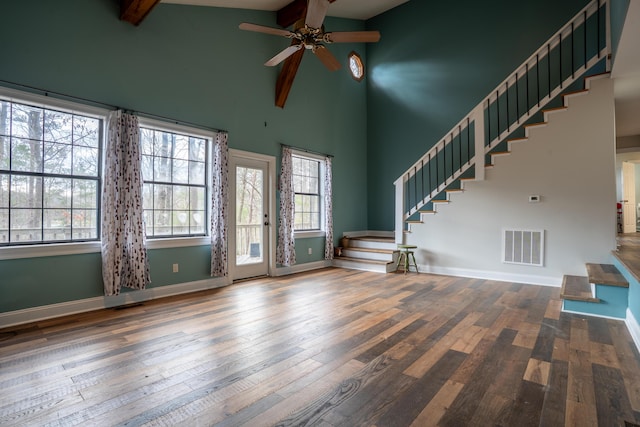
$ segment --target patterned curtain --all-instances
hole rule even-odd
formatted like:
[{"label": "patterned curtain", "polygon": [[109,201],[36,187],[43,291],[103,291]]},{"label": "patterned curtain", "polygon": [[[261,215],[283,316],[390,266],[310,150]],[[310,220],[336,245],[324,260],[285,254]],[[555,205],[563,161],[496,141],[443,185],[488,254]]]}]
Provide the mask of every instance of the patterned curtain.
[{"label": "patterned curtain", "polygon": [[292,161],[292,150],[288,147],[283,147],[281,164],[280,185],[280,218],[276,256],[276,262],[283,266],[290,266],[296,263],[294,228],[294,221],[295,199],[294,185],[292,177],[293,172]]},{"label": "patterned curtain", "polygon": [[218,132],[213,150],[212,177],[211,224],[211,276],[222,277],[228,276],[228,221],[227,217],[229,209],[228,180],[228,134],[225,132]]},{"label": "patterned curtain", "polygon": [[108,137],[105,153],[105,166],[102,205],[102,225],[101,230],[102,252],[102,266],[105,295],[119,295],[122,286],[137,289],[143,289],[151,282],[146,247],[146,242],[142,203],[142,189],[141,156],[138,117],[116,110],[110,115],[108,123]]},{"label": "patterned curtain", "polygon": [[332,197],[332,158],[328,156],[325,158],[324,171],[324,199],[325,203],[324,226],[326,238],[325,243],[325,260],[331,260],[334,258],[333,243]]}]

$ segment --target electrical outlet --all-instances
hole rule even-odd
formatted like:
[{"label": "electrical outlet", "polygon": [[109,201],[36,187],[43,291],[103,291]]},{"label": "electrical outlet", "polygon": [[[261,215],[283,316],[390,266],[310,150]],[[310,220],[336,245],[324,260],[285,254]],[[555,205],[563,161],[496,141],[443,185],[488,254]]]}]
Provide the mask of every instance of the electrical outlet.
[{"label": "electrical outlet", "polygon": [[312,248],[308,248],[308,254],[311,255],[312,255]]},{"label": "electrical outlet", "polygon": [[174,273],[178,273],[179,271],[179,264],[175,263],[174,263],[172,267],[173,274]]}]

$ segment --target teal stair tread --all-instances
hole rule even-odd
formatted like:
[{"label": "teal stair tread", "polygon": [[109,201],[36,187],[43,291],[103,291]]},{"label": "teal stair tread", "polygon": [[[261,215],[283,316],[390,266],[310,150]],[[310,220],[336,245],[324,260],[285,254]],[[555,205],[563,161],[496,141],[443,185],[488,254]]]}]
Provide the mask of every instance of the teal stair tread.
[{"label": "teal stair tread", "polygon": [[586,265],[589,283],[600,285],[605,285],[622,287],[627,288],[629,287],[629,283],[615,266],[611,264],[605,264],[587,263]]},{"label": "teal stair tread", "polygon": [[567,300],[600,303],[600,299],[592,297],[591,286],[587,277],[582,276],[564,275],[561,292],[561,298]]}]

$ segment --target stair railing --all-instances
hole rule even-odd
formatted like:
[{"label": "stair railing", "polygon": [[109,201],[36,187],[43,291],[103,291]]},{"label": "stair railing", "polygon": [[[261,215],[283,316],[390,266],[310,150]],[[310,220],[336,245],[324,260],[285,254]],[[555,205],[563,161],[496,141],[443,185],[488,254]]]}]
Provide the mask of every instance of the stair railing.
[{"label": "stair railing", "polygon": [[547,104],[580,78],[595,65],[604,60],[606,64],[606,71],[610,69],[609,58],[610,40],[608,0],[593,0],[578,13],[561,29],[552,36],[533,54],[486,97],[468,114],[395,181],[395,238],[397,243],[403,243],[408,219],[419,212],[421,208],[431,202],[449,186],[473,168],[475,180],[484,180],[485,156],[521,127]]}]

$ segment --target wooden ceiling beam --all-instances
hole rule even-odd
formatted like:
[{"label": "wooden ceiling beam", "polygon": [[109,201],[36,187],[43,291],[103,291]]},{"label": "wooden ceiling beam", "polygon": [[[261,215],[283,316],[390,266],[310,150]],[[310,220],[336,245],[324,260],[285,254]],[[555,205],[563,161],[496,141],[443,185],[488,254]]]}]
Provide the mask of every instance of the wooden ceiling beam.
[{"label": "wooden ceiling beam", "polygon": [[[284,28],[290,27],[299,20],[304,19],[306,15],[307,5],[307,0],[293,0],[292,2],[277,11],[277,24]],[[337,0],[327,0],[332,3]]]},{"label": "wooden ceiling beam", "polygon": [[291,26],[297,21],[304,18],[306,14],[307,4],[307,0],[295,0],[290,3],[277,11],[277,17],[276,21],[279,26],[286,28]]},{"label": "wooden ceiling beam", "polygon": [[[277,107],[284,108],[286,101],[304,53],[306,49],[301,49],[290,56],[285,60],[278,76],[276,84],[276,89],[275,104]],[[291,44],[294,44],[298,41],[295,41]]]},{"label": "wooden ceiling beam", "polygon": [[121,8],[120,19],[137,26],[141,23],[150,12],[161,0],[121,0]]}]

